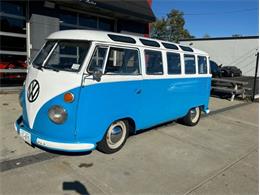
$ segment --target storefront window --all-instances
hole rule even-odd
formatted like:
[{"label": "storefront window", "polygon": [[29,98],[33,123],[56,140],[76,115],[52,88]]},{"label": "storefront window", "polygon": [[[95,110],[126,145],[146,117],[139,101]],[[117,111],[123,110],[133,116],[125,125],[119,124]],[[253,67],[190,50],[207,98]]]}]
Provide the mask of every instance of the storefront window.
[{"label": "storefront window", "polygon": [[63,10],[60,14],[60,19],[62,22],[63,23],[72,24],[77,25],[77,14],[75,13],[64,11]]},{"label": "storefront window", "polygon": [[107,31],[114,31],[114,22],[115,21],[111,20],[104,18],[99,18],[99,29]]},{"label": "storefront window", "polygon": [[60,30],[70,30],[77,29],[77,28],[69,26],[64,25],[63,23],[61,26],[60,24]]},{"label": "storefront window", "polygon": [[114,22],[116,21],[109,19],[100,17],[78,13],[75,12],[75,13],[63,10],[61,10],[60,15],[60,30],[82,29],[98,29],[108,31],[114,31]]},{"label": "storefront window", "polygon": [[27,64],[25,63],[26,57],[27,56],[13,55],[9,55],[1,54],[0,57],[0,87],[11,86],[21,86],[23,83],[26,77],[26,72]]},{"label": "storefront window", "polygon": [[24,34],[26,33],[25,20],[23,19],[18,19],[9,17],[1,16],[0,19],[0,28],[1,28],[0,30],[5,32],[20,33]]},{"label": "storefront window", "polygon": [[21,2],[17,2],[5,1],[1,1],[0,7],[0,11],[4,13],[9,14],[20,16],[24,16],[25,14],[25,5]]},{"label": "storefront window", "polygon": [[27,64],[25,62],[27,57],[26,54],[26,27],[25,14],[26,12],[25,7],[26,1],[1,1],[0,4],[1,17],[0,18],[0,31],[6,35],[0,35],[0,50],[2,54],[0,56],[0,87],[13,86],[21,86],[25,80]]},{"label": "storefront window", "polygon": [[13,51],[24,51],[25,53],[26,49],[26,38],[15,37],[7,36],[0,36],[0,42],[1,42],[0,46],[0,50]]},{"label": "storefront window", "polygon": [[97,18],[93,16],[81,15],[79,15],[79,24],[80,26],[84,26],[92,28],[97,28]]}]

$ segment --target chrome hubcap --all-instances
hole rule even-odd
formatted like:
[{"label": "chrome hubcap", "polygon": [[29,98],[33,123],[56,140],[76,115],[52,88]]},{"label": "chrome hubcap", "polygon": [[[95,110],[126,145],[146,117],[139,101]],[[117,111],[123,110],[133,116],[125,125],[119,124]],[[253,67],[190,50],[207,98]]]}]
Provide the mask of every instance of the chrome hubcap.
[{"label": "chrome hubcap", "polygon": [[196,123],[199,119],[199,115],[200,109],[201,108],[197,107],[190,110],[190,118],[193,123]]},{"label": "chrome hubcap", "polygon": [[121,127],[117,126],[113,128],[110,136],[110,139],[112,143],[116,143],[121,139],[123,134],[122,129]]},{"label": "chrome hubcap", "polygon": [[111,149],[115,149],[121,146],[125,139],[127,130],[126,131],[126,126],[124,122],[122,121],[118,121],[114,123],[109,127],[106,137],[106,140],[108,145]]},{"label": "chrome hubcap", "polygon": [[192,121],[193,120],[194,120],[197,114],[195,107],[194,110],[193,108],[190,112]]}]

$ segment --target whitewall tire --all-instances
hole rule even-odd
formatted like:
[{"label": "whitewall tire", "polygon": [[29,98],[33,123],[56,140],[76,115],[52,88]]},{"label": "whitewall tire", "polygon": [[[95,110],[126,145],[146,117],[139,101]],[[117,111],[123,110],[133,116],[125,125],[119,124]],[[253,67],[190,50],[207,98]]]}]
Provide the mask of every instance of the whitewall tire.
[{"label": "whitewall tire", "polygon": [[109,127],[106,133],[103,138],[97,145],[97,149],[102,152],[107,154],[114,153],[118,151],[122,148],[126,141],[128,137],[129,133],[129,126],[127,121],[123,120],[120,120],[113,122]]},{"label": "whitewall tire", "polygon": [[200,119],[201,113],[201,109],[200,107],[196,107],[191,109],[190,109],[186,115],[182,118],[180,120],[181,123],[188,126],[193,126],[197,125]]}]

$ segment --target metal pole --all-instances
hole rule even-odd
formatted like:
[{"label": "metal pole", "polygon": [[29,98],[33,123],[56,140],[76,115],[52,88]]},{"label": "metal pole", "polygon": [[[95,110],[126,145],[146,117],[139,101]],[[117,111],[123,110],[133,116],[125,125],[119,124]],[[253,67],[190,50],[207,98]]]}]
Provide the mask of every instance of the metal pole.
[{"label": "metal pole", "polygon": [[256,57],[257,55],[256,60],[256,66],[255,70],[254,83],[253,87],[252,98],[251,98],[253,102],[255,98],[256,85],[257,79],[258,68],[259,56],[259,52],[257,52]]},{"label": "metal pole", "polygon": [[30,34],[30,10],[29,1],[30,0],[26,1],[26,41],[27,57],[27,63],[31,62],[30,61],[31,55],[31,49]]}]

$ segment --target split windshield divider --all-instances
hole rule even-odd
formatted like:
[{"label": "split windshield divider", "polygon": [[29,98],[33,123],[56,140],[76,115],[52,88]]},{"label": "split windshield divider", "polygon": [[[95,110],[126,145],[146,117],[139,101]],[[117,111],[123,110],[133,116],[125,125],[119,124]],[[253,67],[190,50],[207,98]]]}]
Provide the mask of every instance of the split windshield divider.
[{"label": "split windshield divider", "polygon": [[58,44],[58,41],[57,41],[54,46],[53,46],[51,50],[42,64],[42,67],[45,67],[45,65],[49,59],[52,53],[53,53],[56,48]]},{"label": "split windshield divider", "polygon": [[108,59],[111,46],[109,45],[107,48],[107,50],[105,58],[103,63],[102,74],[106,73],[105,72],[105,70],[107,62]]}]

